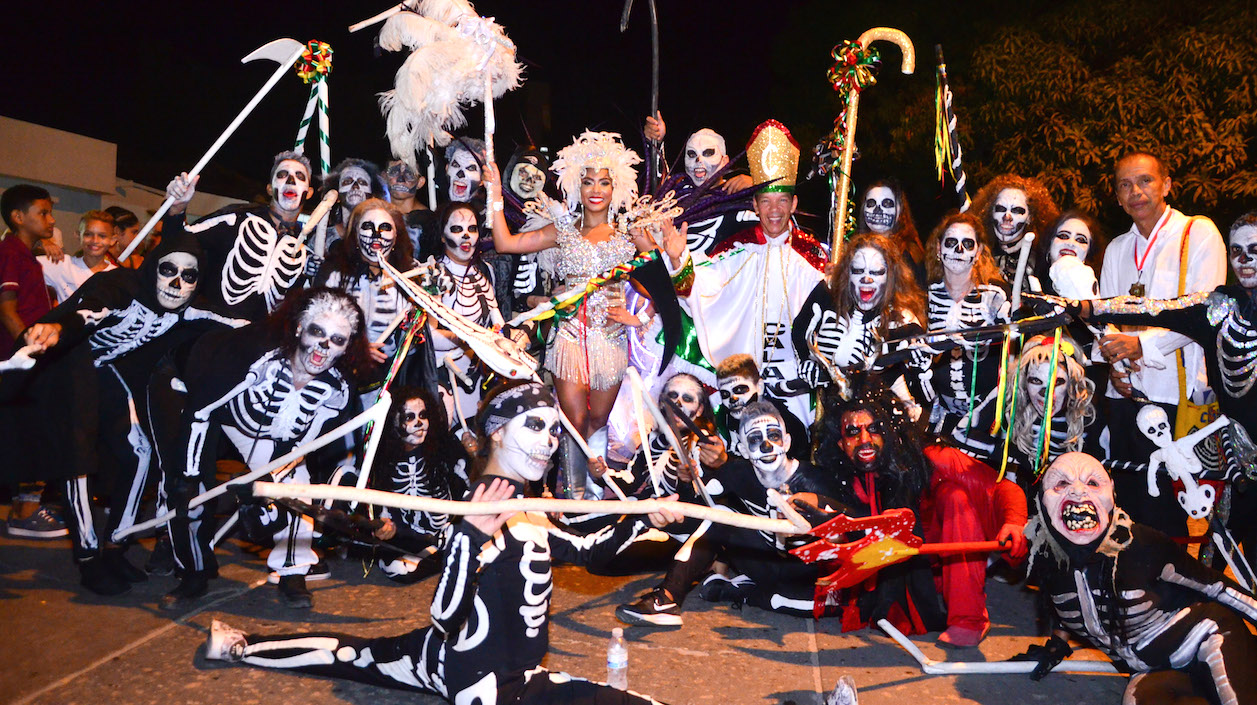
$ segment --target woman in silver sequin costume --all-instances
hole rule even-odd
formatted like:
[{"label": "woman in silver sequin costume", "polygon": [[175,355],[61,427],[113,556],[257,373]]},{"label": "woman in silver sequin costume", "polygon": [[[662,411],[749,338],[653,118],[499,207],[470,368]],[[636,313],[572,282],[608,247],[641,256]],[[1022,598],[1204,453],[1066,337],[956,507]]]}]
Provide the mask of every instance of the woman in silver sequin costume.
[{"label": "woman in silver sequin costume", "polygon": [[[532,219],[519,234],[511,233],[501,209],[492,213],[494,245],[498,252],[523,254],[557,248],[557,273],[565,290],[630,259],[652,245],[639,241],[616,227],[616,214],[629,206],[637,196],[635,165],[642,160],[636,153],[624,147],[616,133],[585,132],[559,154],[552,167],[566,203],[549,202],[546,216]],[[642,323],[624,307],[624,283],[613,283],[590,294],[575,315],[560,322],[546,356],[546,367],[553,373],[561,408],[586,438],[606,424],[627,364],[627,338],[625,326],[636,327]],[[485,166],[485,184],[490,190],[490,203],[500,203],[501,179],[494,165]]]}]

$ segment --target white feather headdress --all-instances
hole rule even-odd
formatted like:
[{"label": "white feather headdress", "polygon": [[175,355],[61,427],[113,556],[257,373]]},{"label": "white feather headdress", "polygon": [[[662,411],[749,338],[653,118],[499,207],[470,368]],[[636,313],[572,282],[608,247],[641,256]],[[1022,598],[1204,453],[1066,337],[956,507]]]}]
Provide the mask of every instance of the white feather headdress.
[{"label": "white feather headdress", "polygon": [[501,27],[488,18],[480,18],[466,0],[419,0],[415,11],[400,12],[389,19],[380,33],[378,44],[387,51],[413,50],[397,73],[394,90],[380,94],[380,103],[393,155],[414,167],[416,152],[421,148],[447,145],[451,139],[450,131],[466,125],[464,109],[485,99],[485,72],[490,78],[492,95],[495,100],[521,84],[522,65],[516,62],[516,50]]},{"label": "white feather headdress", "polygon": [[640,155],[622,145],[619,133],[587,131],[578,136],[573,143],[559,151],[551,169],[557,176],[557,181],[569,209],[574,210],[580,201],[580,183],[586,169],[608,169],[613,187],[611,206],[613,213],[627,208],[637,196],[636,170],[633,166],[642,162]]}]

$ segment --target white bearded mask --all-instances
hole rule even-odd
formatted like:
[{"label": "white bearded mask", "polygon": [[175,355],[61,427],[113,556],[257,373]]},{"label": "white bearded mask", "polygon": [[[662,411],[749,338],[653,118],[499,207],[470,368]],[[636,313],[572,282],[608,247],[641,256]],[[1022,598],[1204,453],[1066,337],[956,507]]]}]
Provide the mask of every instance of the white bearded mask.
[{"label": "white bearded mask", "polygon": [[1057,458],[1047,470],[1042,479],[1042,507],[1056,533],[1075,545],[1087,545],[1102,537],[1108,530],[1115,504],[1112,480],[1098,460],[1082,453],[1066,453]]},{"label": "white bearded mask", "polygon": [[947,228],[940,241],[940,248],[939,253],[945,270],[954,275],[964,275],[970,272],[977,258],[979,245],[976,233],[972,227],[963,223],[956,223]]},{"label": "white bearded mask", "polygon": [[865,246],[853,254],[849,274],[850,285],[857,307],[863,311],[873,310],[881,305],[885,294],[888,280],[888,264],[883,254],[875,248]]},{"label": "white bearded mask", "polygon": [[293,370],[299,375],[303,374],[311,378],[330,369],[347,349],[355,328],[355,323],[342,308],[334,303],[325,304],[317,302],[303,314],[297,334],[299,339]]},{"label": "white bearded mask", "polygon": [[729,161],[725,141],[719,134],[708,128],[703,128],[690,136],[685,146],[684,163],[685,171],[695,186],[700,186]]},{"label": "white bearded mask", "polygon": [[558,409],[551,407],[536,407],[513,418],[497,433],[501,433],[501,445],[497,452],[497,459],[506,471],[528,482],[535,482],[544,476],[549,466],[551,458],[558,448],[561,429]]},{"label": "white bearded mask", "polygon": [[775,489],[780,487],[788,481],[794,470],[794,464],[790,462],[787,453],[791,446],[791,440],[780,419],[771,414],[763,413],[748,419],[744,419],[738,431],[738,452],[749,460],[762,486]]},{"label": "white bearded mask", "polygon": [[893,190],[885,186],[876,186],[869,189],[865,197],[863,208],[864,219],[870,231],[880,234],[887,234],[893,229],[899,213],[899,206]]},{"label": "white bearded mask", "polygon": [[1230,264],[1241,286],[1249,289],[1257,287],[1257,226],[1247,225],[1236,230],[1229,240],[1228,253]]},{"label": "white bearded mask", "polygon": [[451,211],[443,231],[445,253],[451,260],[464,265],[470,261],[474,255],[479,238],[479,233],[477,219],[474,213],[466,207]]},{"label": "white bearded mask", "polygon": [[422,398],[413,398],[405,401],[402,408],[399,412],[396,421],[398,435],[404,444],[412,448],[420,446],[425,442],[430,422],[425,402]]},{"label": "white bearded mask", "polygon": [[1081,220],[1074,217],[1062,223],[1055,233],[1049,248],[1049,263],[1053,264],[1063,256],[1075,256],[1081,261],[1085,261],[1089,252],[1092,236],[1089,227]]},{"label": "white bearded mask", "polygon": [[371,182],[369,174],[365,169],[355,166],[350,166],[343,169],[339,177],[338,190],[342,207],[349,211],[371,196]]},{"label": "white bearded mask", "polygon": [[295,160],[283,160],[276,168],[271,177],[270,186],[272,199],[279,210],[290,212],[298,211],[309,190],[309,171],[302,163]]},{"label": "white bearded mask", "polygon": [[1004,249],[1008,251],[1021,240],[1025,233],[1029,216],[1028,200],[1025,192],[1019,189],[1008,188],[1000,192],[996,197],[992,213],[997,236]]},{"label": "white bearded mask", "polygon": [[662,399],[670,400],[678,406],[686,415],[691,420],[698,418],[702,405],[703,391],[701,386],[688,376],[679,375],[672,378],[667,382],[661,395]]},{"label": "white bearded mask", "polygon": [[165,255],[158,261],[156,275],[156,297],[159,304],[167,310],[177,310],[186,304],[194,295],[199,275],[197,258],[192,253],[175,251]]},{"label": "white bearded mask", "polygon": [[743,411],[748,404],[758,400],[762,392],[762,382],[739,374],[718,379],[718,387],[722,402],[730,417],[734,419],[741,419]]},{"label": "white bearded mask", "polygon": [[359,221],[357,234],[360,253],[364,260],[373,265],[387,260],[395,246],[397,234],[395,223],[390,213],[386,210],[377,208],[365,212]]},{"label": "white bearded mask", "polygon": [[1174,441],[1168,416],[1162,408],[1154,405],[1145,405],[1140,408],[1136,420],[1139,430],[1160,449],[1168,446]]},{"label": "white bearded mask", "polygon": [[[1026,369],[1026,390],[1030,401],[1041,418],[1045,412],[1045,402],[1049,385],[1051,369],[1051,360],[1029,364]],[[1063,415],[1065,411],[1066,396],[1068,389],[1068,374],[1067,363],[1063,360],[1059,360],[1057,365],[1055,386],[1053,390],[1052,401],[1053,416]]]},{"label": "white bearded mask", "polygon": [[469,202],[481,183],[481,169],[476,157],[467,149],[457,149],[453,154],[446,166],[446,173],[449,183],[449,201]]},{"label": "white bearded mask", "polygon": [[546,174],[534,164],[522,159],[512,170],[509,183],[510,189],[523,200],[534,200],[541,194],[546,182]]}]

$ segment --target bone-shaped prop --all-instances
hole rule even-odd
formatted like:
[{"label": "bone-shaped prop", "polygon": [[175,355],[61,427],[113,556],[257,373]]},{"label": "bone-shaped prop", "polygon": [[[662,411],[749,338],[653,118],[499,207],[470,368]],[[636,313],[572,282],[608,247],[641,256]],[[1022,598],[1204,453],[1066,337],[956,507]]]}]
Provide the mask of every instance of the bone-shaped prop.
[{"label": "bone-shaped prop", "polygon": [[35,345],[26,345],[21,348],[8,359],[0,362],[0,372],[31,369],[35,365],[36,361],[33,356],[43,352],[42,347]]},{"label": "bone-shaped prop", "polygon": [[[924,673],[932,675],[996,674],[1030,674],[1040,665],[1034,661],[949,662],[935,660],[928,657],[909,639],[888,621],[883,619],[877,622],[878,626],[911,655],[919,664]],[[1052,672],[1063,672],[1109,674],[1119,673],[1112,663],[1107,661],[1066,660],[1053,667]]]}]

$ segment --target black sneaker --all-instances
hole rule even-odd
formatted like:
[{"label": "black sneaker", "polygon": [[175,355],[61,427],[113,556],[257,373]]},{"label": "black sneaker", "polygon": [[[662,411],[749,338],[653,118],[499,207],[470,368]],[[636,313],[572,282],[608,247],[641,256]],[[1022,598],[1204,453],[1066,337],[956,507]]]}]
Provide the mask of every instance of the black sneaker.
[{"label": "black sneaker", "polygon": [[149,575],[132,564],[125,557],[126,548],[121,546],[114,548],[105,548],[102,553],[102,557],[109,569],[130,583],[142,583],[147,581]]},{"label": "black sneaker", "polygon": [[144,565],[144,570],[151,575],[168,576],[174,574],[176,567],[172,545],[168,534],[163,533],[158,536],[152,552]]},{"label": "black sneaker", "polygon": [[681,612],[678,604],[667,596],[663,588],[656,588],[642,596],[637,602],[618,606],[615,613],[618,620],[630,625],[680,626],[682,622]]},{"label": "black sneaker", "polygon": [[705,601],[720,603],[744,603],[755,588],[755,584],[748,576],[738,575],[731,579],[717,573],[711,573],[697,589],[698,596]]},{"label": "black sneaker", "polygon": [[295,609],[312,609],[312,595],[306,585],[306,579],[304,575],[289,575],[279,577],[278,584],[281,602],[286,606]]},{"label": "black sneaker", "polygon": [[119,575],[106,564],[105,558],[99,555],[78,563],[81,575],[81,584],[90,591],[98,595],[107,596],[115,596],[128,592],[131,588],[131,583]]},{"label": "black sneaker", "polygon": [[40,506],[37,511],[22,519],[8,519],[7,524],[7,532],[10,536],[24,538],[46,539],[57,538],[67,536],[69,532],[64,522],[56,516],[54,512],[45,506]]}]

